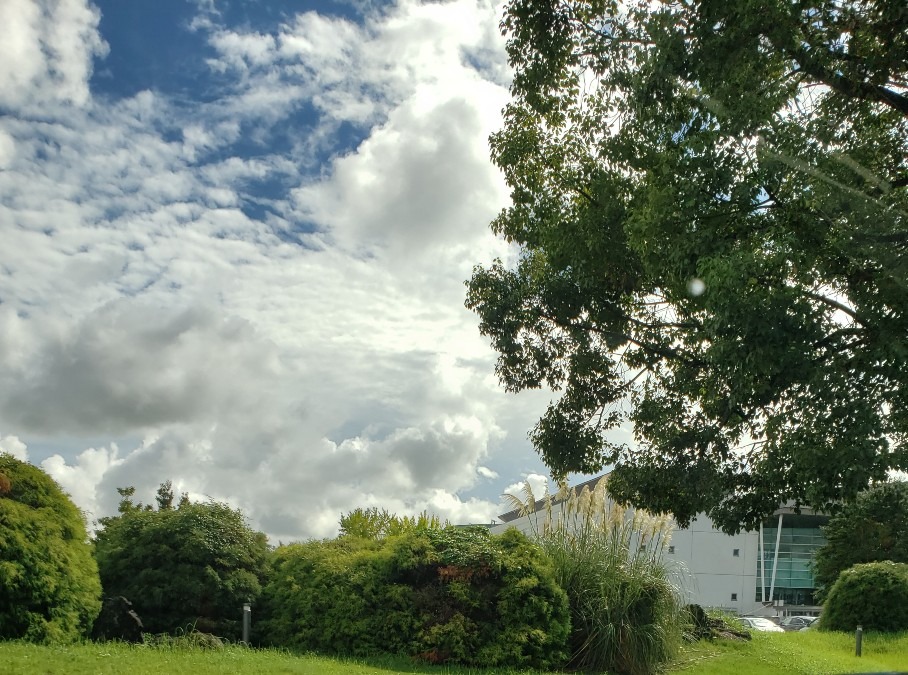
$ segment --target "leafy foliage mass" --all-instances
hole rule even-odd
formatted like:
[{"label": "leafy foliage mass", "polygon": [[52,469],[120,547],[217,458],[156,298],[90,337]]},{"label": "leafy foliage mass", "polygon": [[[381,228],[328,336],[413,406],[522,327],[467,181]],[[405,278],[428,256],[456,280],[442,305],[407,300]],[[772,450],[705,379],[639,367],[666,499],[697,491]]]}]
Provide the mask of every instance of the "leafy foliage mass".
[{"label": "leafy foliage mass", "polygon": [[378,539],[416,530],[437,529],[442,525],[438,517],[424,512],[418,516],[399,516],[377,507],[365,508],[358,508],[342,516],[339,523],[341,536],[354,536],[370,539]]},{"label": "leafy foliage mass", "polygon": [[241,639],[242,604],[258,600],[267,572],[269,550],[265,535],[250,529],[240,511],[218,502],[191,503],[185,498],[176,509],[165,492],[158,495],[159,511],[131,502],[131,489],[124,487],[119,516],[101,519],[102,528],[96,536],[96,556],[105,595],[126,597],[132,602],[146,629],[153,633],[171,633],[191,627],[234,640]]},{"label": "leafy foliage mass", "polygon": [[[474,269],[467,300],[499,354],[497,373],[508,391],[547,386],[561,393],[532,431],[533,442],[556,477],[616,465],[609,488],[622,500],[674,515],[682,525],[702,511],[729,532],[755,526],[788,498],[824,510],[908,464],[908,95],[908,6],[901,0],[621,2],[610,0],[510,0],[502,24],[515,73],[504,128],[492,137],[492,156],[511,188],[512,204],[492,223],[494,231],[520,246],[519,262]],[[627,444],[607,432],[633,424],[638,443]]]},{"label": "leafy foliage mass", "polygon": [[877,485],[860,494],[854,502],[845,506],[841,512],[832,518],[823,531],[828,542],[816,552],[813,562],[816,582],[823,589],[830,589],[841,572],[856,564],[888,560],[908,564],[908,482],[901,481]]},{"label": "leafy foliage mass", "polygon": [[539,547],[515,531],[496,537],[481,528],[417,528],[378,540],[348,535],[333,541],[317,541],[280,547],[275,552],[274,573],[263,597],[266,620],[259,623],[263,642],[319,652],[359,655],[391,654],[413,656],[432,663],[547,668],[563,664],[569,624],[567,601]]},{"label": "leafy foliage mass", "polygon": [[908,564],[885,561],[856,565],[840,574],[838,579],[832,587],[824,604],[820,622],[820,628],[837,631],[853,631],[859,625],[871,631],[895,632],[908,630]]},{"label": "leafy foliage mass", "polygon": [[0,639],[23,639],[36,642],[72,642],[87,634],[100,608],[101,586],[82,515],[69,498],[51,478],[40,469],[0,452]]},{"label": "leafy foliage mass", "polygon": [[663,554],[672,530],[672,520],[640,511],[633,513],[611,500],[606,491],[606,480],[600,480],[591,491],[587,485],[578,491],[563,484],[556,496],[546,491],[542,498],[543,510],[536,512],[536,498],[529,483],[524,486],[525,501],[510,495],[513,504],[521,515],[528,517],[533,533],[554,565],[556,579],[568,594],[571,614],[570,667],[584,671],[619,673],[623,675],[647,675],[656,672],[677,655],[683,632],[691,618],[680,599],[678,572],[666,564]]}]

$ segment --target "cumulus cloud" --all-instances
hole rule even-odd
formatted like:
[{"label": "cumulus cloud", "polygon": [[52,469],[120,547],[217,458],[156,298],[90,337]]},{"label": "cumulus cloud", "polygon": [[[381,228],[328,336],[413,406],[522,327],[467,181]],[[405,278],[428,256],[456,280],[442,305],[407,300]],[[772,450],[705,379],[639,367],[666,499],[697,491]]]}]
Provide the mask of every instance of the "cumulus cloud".
[{"label": "cumulus cloud", "polygon": [[89,525],[93,525],[96,518],[108,513],[113,513],[115,509],[101,509],[99,505],[98,487],[107,472],[114,466],[122,462],[118,457],[118,449],[115,443],[108,448],[89,448],[80,453],[71,465],[60,455],[56,454],[42,460],[41,466],[72,498],[88,517]]},{"label": "cumulus cloud", "polygon": [[481,140],[490,129],[484,127],[475,106],[465,98],[438,99],[428,111],[414,98],[391,112],[386,124],[374,130],[356,153],[337,159],[331,177],[300,188],[294,195],[296,203],[309,218],[330,225],[335,240],[356,255],[390,253],[393,260],[418,264],[421,256],[430,256],[439,249],[449,250],[459,242],[468,243],[486,235],[484,217],[490,204],[503,195],[500,180],[489,167]]},{"label": "cumulus cloud", "polygon": [[279,367],[277,357],[259,344],[253,327],[237,317],[219,317],[212,310],[193,306],[180,310],[121,299],[97,309],[47,342],[45,348],[36,352],[16,385],[5,387],[6,395],[0,399],[4,417],[22,429],[47,433],[116,433],[202,419],[213,419],[230,413],[234,390],[258,385]]},{"label": "cumulus cloud", "polygon": [[27,108],[41,103],[58,102],[84,105],[89,99],[88,80],[91,74],[94,58],[107,54],[107,46],[98,32],[100,14],[97,8],[85,0],[5,0],[0,6],[0,21],[3,37],[0,41],[0,107],[15,109]]},{"label": "cumulus cloud", "polygon": [[505,488],[504,493],[516,496],[525,501],[528,496],[526,491],[528,487],[535,500],[541,499],[547,490],[554,491],[556,488],[552,486],[548,477],[544,475],[536,473],[527,473],[523,481],[510,484]]},{"label": "cumulus cloud", "polygon": [[0,453],[7,453],[22,461],[28,461],[28,457],[27,446],[15,435],[5,436],[0,435]]},{"label": "cumulus cloud", "polygon": [[172,478],[177,491],[188,491],[192,496],[221,500],[242,508],[256,525],[268,531],[274,539],[288,541],[302,536],[331,536],[336,530],[340,515],[359,506],[379,506],[401,514],[414,514],[426,510],[452,522],[488,522],[500,509],[496,501],[476,498],[462,499],[455,493],[472,484],[477,459],[485,455],[487,439],[463,427],[461,421],[451,420],[431,428],[396,428],[385,438],[351,437],[338,444],[317,437],[305,422],[290,419],[260,444],[252,433],[237,436],[237,427],[225,429],[194,426],[174,428],[163,436],[149,438],[127,454],[115,448],[85,451],[69,463],[57,454],[45,460],[41,465],[71,493],[78,503],[94,514],[111,513],[119,500],[115,488],[133,484],[137,489],[137,498],[149,504],[159,483]]},{"label": "cumulus cloud", "polygon": [[8,134],[0,130],[0,170],[4,169],[10,166],[15,156],[16,151],[15,140]]},{"label": "cumulus cloud", "polygon": [[495,479],[499,477],[498,473],[491,469],[482,465],[477,468],[477,473],[481,476],[488,479]]},{"label": "cumulus cloud", "polygon": [[[209,46],[209,66],[221,77],[217,96],[189,102],[149,90],[98,106],[87,89],[92,60],[104,52],[96,8],[77,0],[13,1],[0,7],[0,24],[22,26],[18,43],[0,45],[0,52],[28,61],[16,74],[0,58],[0,104],[10,107],[48,101],[70,106],[70,114],[34,121],[27,113],[0,118],[0,232],[0,429],[0,448],[32,456],[96,518],[116,511],[118,486],[135,485],[140,500],[150,502],[159,483],[168,479],[195,498],[227,500],[278,541],[332,535],[342,512],[373,505],[407,515],[427,510],[453,522],[489,522],[500,510],[497,480],[540,470],[524,434],[548,399],[543,392],[511,399],[499,390],[493,371],[494,358],[463,303],[463,283],[473,263],[508,251],[488,233],[487,224],[507,198],[502,181],[486,160],[486,136],[496,127],[506,96],[506,66],[494,6],[467,0],[439,4],[402,0],[360,23],[307,11],[267,30],[224,24],[213,3],[203,2],[192,35]],[[356,140],[339,148],[336,137],[343,124]]]}]

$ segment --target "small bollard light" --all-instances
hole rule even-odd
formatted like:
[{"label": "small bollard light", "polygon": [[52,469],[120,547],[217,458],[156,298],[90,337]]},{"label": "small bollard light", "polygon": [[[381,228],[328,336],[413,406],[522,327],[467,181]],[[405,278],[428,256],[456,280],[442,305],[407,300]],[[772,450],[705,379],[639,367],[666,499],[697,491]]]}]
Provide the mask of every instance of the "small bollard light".
[{"label": "small bollard light", "polygon": [[863,630],[861,625],[858,625],[856,631],[855,637],[856,641],[855,654],[859,658],[862,654],[862,642]]},{"label": "small bollard light", "polygon": [[242,641],[247,644],[249,643],[251,620],[251,605],[248,603],[244,603],[243,608],[242,633]]}]

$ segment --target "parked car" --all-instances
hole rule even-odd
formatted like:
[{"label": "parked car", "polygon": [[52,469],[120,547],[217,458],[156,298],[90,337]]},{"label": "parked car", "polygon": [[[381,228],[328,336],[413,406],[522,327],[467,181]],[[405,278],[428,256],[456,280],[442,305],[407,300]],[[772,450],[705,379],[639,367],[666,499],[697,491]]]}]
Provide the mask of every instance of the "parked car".
[{"label": "parked car", "polygon": [[755,630],[765,632],[785,632],[784,629],[774,623],[774,622],[767,618],[761,617],[739,617],[738,621],[742,623],[745,627]]},{"label": "parked car", "polygon": [[797,631],[810,626],[818,619],[818,617],[808,616],[791,616],[781,619],[780,626],[787,631]]}]

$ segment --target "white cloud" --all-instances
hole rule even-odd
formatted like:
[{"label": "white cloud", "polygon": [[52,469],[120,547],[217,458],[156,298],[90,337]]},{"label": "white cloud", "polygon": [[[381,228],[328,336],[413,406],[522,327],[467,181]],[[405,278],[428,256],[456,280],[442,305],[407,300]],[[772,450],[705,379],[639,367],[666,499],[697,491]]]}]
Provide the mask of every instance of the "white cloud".
[{"label": "white cloud", "polygon": [[477,466],[477,473],[481,476],[488,479],[495,479],[499,477],[499,474],[493,470],[487,467],[483,466]]},{"label": "white cloud", "polygon": [[[310,218],[330,225],[334,240],[355,255],[388,253],[394,261],[418,265],[422,256],[431,256],[440,249],[449,251],[458,244],[475,244],[476,240],[488,236],[484,217],[488,212],[488,205],[503,197],[503,186],[485,158],[483,138],[491,129],[483,127],[475,104],[464,98],[437,98],[434,107],[421,110],[425,104],[416,97],[392,111],[386,124],[376,129],[355,153],[338,159],[329,178],[301,188],[294,194],[297,205]],[[440,268],[433,259],[430,265],[436,274]]]},{"label": "white cloud", "polygon": [[[212,4],[194,28],[217,52],[211,65],[233,80],[215,101],[190,104],[150,91],[101,106],[90,99],[85,78],[101,49],[96,11],[73,0],[41,4],[37,15],[18,0],[1,8],[27,27],[22,49],[29,62],[7,93],[21,104],[51,99],[83,106],[38,123],[25,116],[0,118],[0,229],[0,428],[11,434],[0,442],[32,455],[96,518],[116,511],[116,488],[132,484],[146,503],[164,479],[194,496],[228,500],[276,539],[330,536],[343,512],[371,504],[407,515],[427,510],[455,522],[487,522],[500,511],[495,480],[540,470],[523,437],[549,396],[542,392],[509,398],[495,382],[492,354],[462,302],[471,264],[507,250],[486,227],[507,197],[501,179],[487,161],[486,136],[496,127],[506,96],[497,9],[465,0],[445,4],[404,1],[373,16],[367,26],[306,12],[268,34],[223,25]],[[58,73],[33,46],[52,42],[83,66]],[[360,140],[336,152],[334,135],[341,124],[353,125]],[[298,109],[314,108],[305,134],[295,132]],[[53,19],[66,16],[74,43],[56,35]],[[78,452],[53,450],[55,438],[67,447],[89,438]],[[32,436],[48,449],[36,458]],[[69,83],[55,92],[50,87],[61,76]],[[249,203],[268,208],[254,216]]]},{"label": "white cloud", "polygon": [[[80,453],[73,464],[68,464],[64,458],[57,453],[41,461],[41,467],[72,497],[74,502],[87,514],[90,526],[95,519],[103,514],[98,501],[98,486],[107,471],[123,461],[118,458],[118,447],[113,443],[110,448],[89,448]],[[114,510],[108,509],[107,514]]]},{"label": "white cloud", "polygon": [[27,446],[17,436],[11,435],[9,436],[0,436],[0,453],[7,453],[22,461],[28,461],[28,457]]},{"label": "white cloud", "polygon": [[242,34],[230,31],[217,31],[211,38],[210,43],[233,67],[245,69],[249,66],[256,66],[270,63],[273,59],[276,46],[276,41],[273,36],[254,33]]},{"label": "white cloud", "polygon": [[544,475],[535,473],[529,473],[525,475],[524,481],[514,483],[509,485],[505,488],[504,493],[514,495],[525,501],[527,498],[526,489],[528,485],[535,500],[542,499],[548,489],[553,492],[558,488],[552,485],[548,477]]},{"label": "white cloud", "polygon": [[5,0],[0,5],[0,106],[16,109],[51,102],[59,102],[84,105],[89,99],[88,81],[92,70],[93,59],[107,54],[107,46],[98,33],[100,14],[98,9],[85,0]]},{"label": "white cloud", "polygon": [[8,134],[0,130],[0,170],[8,168],[12,163],[16,153],[16,149],[15,140]]},{"label": "white cloud", "polygon": [[4,417],[23,429],[45,433],[117,433],[197,420],[213,420],[230,413],[236,397],[235,389],[245,386],[264,386],[266,379],[279,368],[278,358],[259,340],[249,323],[235,317],[220,317],[213,311],[200,307],[164,308],[139,301],[123,299],[103,306],[74,325],[66,327],[32,355],[33,362],[26,364],[27,375],[9,383],[0,399]]}]

